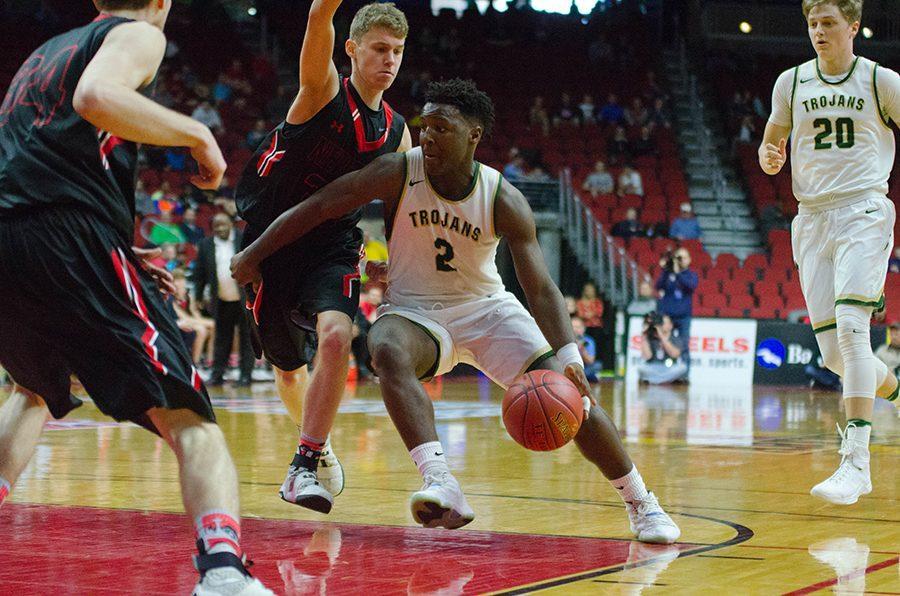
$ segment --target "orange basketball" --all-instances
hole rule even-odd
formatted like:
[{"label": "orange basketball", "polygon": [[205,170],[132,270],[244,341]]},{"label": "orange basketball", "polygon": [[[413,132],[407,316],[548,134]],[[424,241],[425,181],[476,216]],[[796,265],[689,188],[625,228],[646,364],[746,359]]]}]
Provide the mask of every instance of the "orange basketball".
[{"label": "orange basketball", "polygon": [[502,402],[502,415],[505,426],[511,437],[520,444],[529,449],[539,451],[546,451],[558,449],[570,441],[578,432],[584,416],[582,396],[574,384],[562,374],[548,370],[533,370],[516,379],[506,392]]}]

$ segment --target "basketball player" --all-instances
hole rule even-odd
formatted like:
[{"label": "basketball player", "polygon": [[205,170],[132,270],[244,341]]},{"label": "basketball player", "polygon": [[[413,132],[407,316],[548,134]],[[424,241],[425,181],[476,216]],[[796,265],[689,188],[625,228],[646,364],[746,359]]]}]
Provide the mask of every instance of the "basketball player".
[{"label": "basketball player", "polygon": [[[300,56],[300,90],[284,121],[264,139],[243,173],[235,193],[240,214],[248,223],[244,245],[253,241],[274,219],[335,178],[365,165],[381,154],[410,148],[411,140],[403,118],[381,99],[384,91],[393,83],[401,64],[408,27],[404,14],[392,4],[369,4],[360,9],[353,19],[345,49],[353,64],[350,78],[340,77],[332,60],[335,33],[332,20],[342,0],[314,0]],[[327,514],[344,484],[343,471],[327,440],[346,384],[353,322],[359,303],[359,263],[363,235],[356,226],[361,214],[357,211],[323,225],[269,257],[262,265],[263,276],[252,309],[262,352],[275,369],[277,389],[300,433],[298,447],[279,495],[285,500]],[[303,404],[307,365],[315,354],[312,333],[317,340],[319,357],[309,383],[305,413]]]},{"label": "basketball player", "polygon": [[868,449],[875,395],[895,401],[898,394],[897,380],[872,353],[869,334],[871,314],[885,305],[883,291],[893,237],[895,206],[885,197],[895,153],[894,135],[888,123],[900,119],[900,78],[897,73],[853,53],[853,41],[860,27],[862,0],[804,0],[802,6],[816,58],[782,73],[774,86],[772,111],[759,152],[759,165],[768,175],[778,174],[786,160],[786,139],[790,135],[793,191],[799,202],[799,214],[792,223],[793,252],[812,325],[826,366],[842,377],[847,426],[840,434],[842,462],[833,476],[813,487],[810,494],[836,504],[852,504],[872,490]]},{"label": "basketball player", "polygon": [[76,374],[100,411],[118,420],[132,420],[160,433],[177,455],[185,510],[196,525],[200,580],[193,592],[197,595],[254,595],[273,594],[246,572],[241,551],[237,475],[205,390],[173,318],[167,312],[152,275],[168,288],[172,280],[157,270],[151,274],[129,245],[134,232],[137,143],[188,147],[200,170],[191,180],[202,189],[218,188],[226,165],[212,133],[201,124],[148,100],[167,43],[162,32],[171,4],[170,0],[95,0],[101,14],[93,22],[53,38],[34,51],[17,73],[0,108],[0,362],[15,382],[12,393],[0,409],[0,503],[32,457],[48,415],[59,419],[82,403],[70,395],[70,374]]},{"label": "basketball player", "polygon": [[[447,373],[460,361],[477,367],[505,389],[522,373],[539,368],[564,372],[585,396],[591,394],[562,295],[549,276],[537,240],[534,219],[526,199],[495,170],[474,161],[474,151],[484,135],[490,133],[495,117],[491,100],[470,81],[454,80],[429,85],[419,147],[406,153],[382,156],[360,171],[342,177],[283,215],[252,245],[234,257],[231,270],[240,283],[258,280],[258,264],[269,254],[311,230],[317,223],[342,216],[377,197],[384,201],[390,253],[385,301],[367,339],[387,408],[424,480],[424,487],[411,498],[412,515],[422,526],[458,528],[474,520],[474,514],[448,466],[435,430],[433,408],[419,381]],[[600,407],[589,407],[589,413],[574,441],[587,459],[599,467],[625,501],[634,534],[643,542],[673,543],[681,532],[648,490],[620,441],[615,426]],[[500,236],[507,238],[517,273],[537,322],[503,285],[494,262]]]}]

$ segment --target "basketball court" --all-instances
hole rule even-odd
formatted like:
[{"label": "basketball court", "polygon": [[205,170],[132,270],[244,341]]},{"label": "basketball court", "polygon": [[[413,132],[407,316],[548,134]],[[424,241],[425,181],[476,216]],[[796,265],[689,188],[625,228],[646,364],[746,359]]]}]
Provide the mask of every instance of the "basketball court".
[{"label": "basketball court", "polygon": [[[227,389],[213,394],[218,416],[239,469],[245,548],[255,563],[251,570],[278,594],[429,594],[496,593],[621,594],[706,592],[807,594],[811,593],[900,594],[900,518],[896,494],[900,484],[900,421],[894,406],[876,400],[872,453],[873,493],[847,508],[812,499],[808,488],[834,471],[839,456],[835,422],[842,421],[839,394],[778,387],[733,388],[695,385],[660,388],[608,383],[599,385],[600,400],[621,431],[650,488],[683,530],[680,542],[669,547],[632,542],[622,504],[608,483],[569,445],[554,453],[529,453],[509,439],[500,420],[501,391],[486,380],[449,380],[427,385],[434,402],[440,440],[477,516],[473,524],[455,531],[421,529],[412,522],[407,505],[409,494],[420,487],[420,478],[383,407],[377,384],[348,385],[332,439],[347,473],[346,488],[327,517],[283,502],[276,495],[295,446],[295,432],[270,384],[257,384],[251,391]],[[64,420],[51,422],[35,456],[2,509],[0,529],[6,543],[0,553],[0,584],[8,594],[187,594],[197,577],[188,563],[193,530],[182,515],[175,458],[163,442],[135,425],[109,423],[89,402]]]}]

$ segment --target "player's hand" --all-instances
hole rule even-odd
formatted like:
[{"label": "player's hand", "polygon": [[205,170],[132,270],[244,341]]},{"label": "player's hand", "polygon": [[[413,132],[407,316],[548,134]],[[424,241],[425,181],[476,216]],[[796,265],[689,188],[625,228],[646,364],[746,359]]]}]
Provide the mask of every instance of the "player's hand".
[{"label": "player's hand", "polygon": [[253,260],[246,249],[236,254],[235,254],[231,261],[230,267],[232,276],[240,286],[252,284],[255,292],[258,289],[261,278],[261,274],[258,263]]},{"label": "player's hand", "polygon": [[167,270],[152,264],[151,260],[161,256],[162,252],[160,248],[148,249],[144,249],[136,247],[132,247],[132,251],[139,259],[144,270],[150,274],[161,291],[165,294],[174,295],[176,291],[172,274]]},{"label": "player's hand", "polygon": [[781,170],[785,163],[787,158],[786,149],[786,138],[781,138],[777,146],[771,143],[766,144],[763,153],[762,159],[766,173],[773,174],[777,174]]},{"label": "player's hand", "polygon": [[584,403],[585,419],[587,418],[591,405],[596,405],[596,402],[592,395],[590,385],[586,377],[584,369],[580,364],[570,364],[565,367],[564,372],[566,377],[573,382],[582,395]]},{"label": "player's hand", "polygon": [[388,264],[385,262],[380,262],[368,261],[366,264],[365,272],[370,281],[382,283],[386,281]]},{"label": "player's hand", "polygon": [[202,190],[215,190],[220,187],[227,165],[220,149],[211,132],[209,138],[191,149],[191,155],[198,165],[198,173],[190,177],[190,182]]}]

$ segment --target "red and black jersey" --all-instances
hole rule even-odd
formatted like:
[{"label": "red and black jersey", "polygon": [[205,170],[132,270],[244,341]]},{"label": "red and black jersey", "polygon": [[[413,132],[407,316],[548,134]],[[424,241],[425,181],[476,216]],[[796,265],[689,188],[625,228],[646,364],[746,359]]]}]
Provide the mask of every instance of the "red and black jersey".
[{"label": "red and black jersey", "polygon": [[[83,208],[104,219],[128,240],[133,237],[137,146],[96,128],[80,116],[73,108],[73,94],[84,70],[111,29],[132,20],[124,18],[102,15],[89,24],[52,38],[32,53],[15,75],[0,109],[0,218],[61,206]],[[139,91],[146,96],[152,91],[152,85]]]},{"label": "red and black jersey", "polygon": [[[345,174],[363,167],[380,155],[396,151],[401,143],[405,120],[384,101],[380,110],[371,110],[361,99],[348,78],[342,77],[337,95],[306,123],[299,125],[282,122],[263,140],[243,172],[235,193],[239,214],[248,222],[252,235],[261,234],[280,214],[300,203],[326,184]],[[291,246],[291,254],[304,254],[317,260],[330,254],[330,249],[343,246],[342,252],[357,253],[359,232],[355,229],[362,211],[358,210],[341,218],[323,223]]]}]

